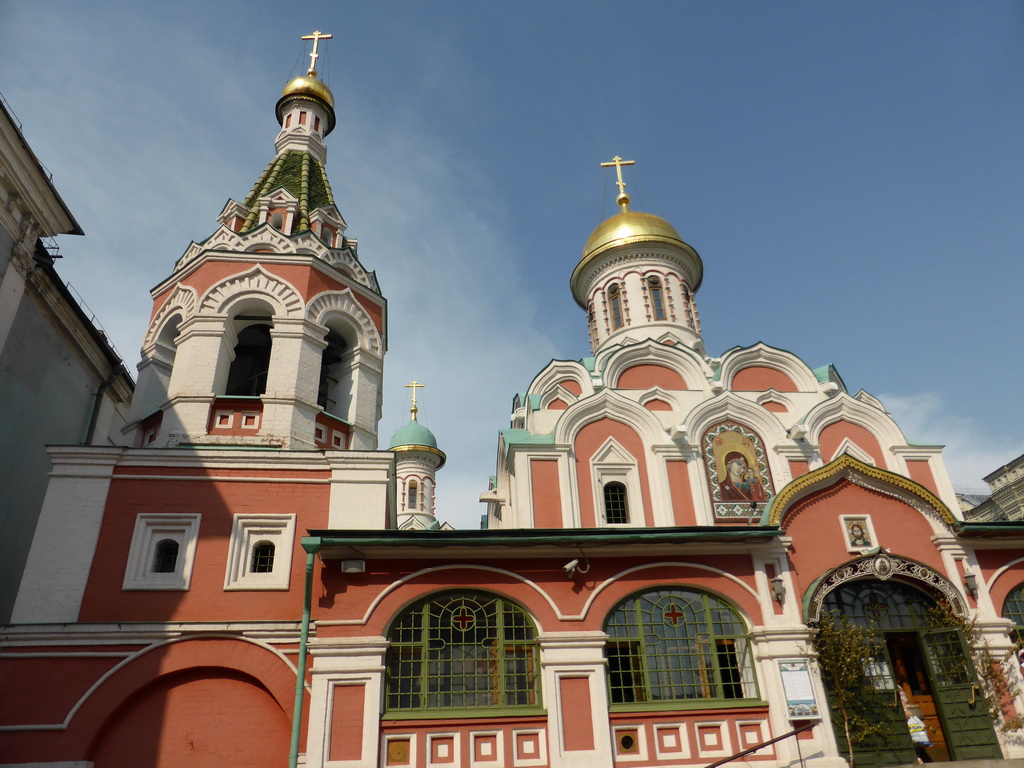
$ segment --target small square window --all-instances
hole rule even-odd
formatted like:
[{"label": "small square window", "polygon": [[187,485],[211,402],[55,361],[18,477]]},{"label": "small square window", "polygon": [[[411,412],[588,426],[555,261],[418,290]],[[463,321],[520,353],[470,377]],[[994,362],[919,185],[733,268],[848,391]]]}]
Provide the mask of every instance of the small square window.
[{"label": "small square window", "polygon": [[234,517],[229,547],[227,570],[224,589],[228,591],[241,590],[288,590],[290,582],[295,525],[295,515],[273,515],[241,514]]},{"label": "small square window", "polygon": [[332,431],[332,445],[334,448],[343,449],[344,447],[344,434],[336,431]]},{"label": "small square window", "polygon": [[215,425],[219,428],[228,428],[232,427],[234,418],[234,413],[230,411],[218,411],[215,415]]},{"label": "small square window", "polygon": [[315,426],[315,440],[322,442],[326,439],[326,435],[324,427],[320,426]]},{"label": "small square window", "polygon": [[259,429],[259,420],[260,415],[259,412],[243,412],[241,415],[241,425],[243,429]]},{"label": "small square window", "polygon": [[137,516],[122,587],[125,590],[188,590],[189,586],[199,529],[200,514],[176,514],[142,513]]}]

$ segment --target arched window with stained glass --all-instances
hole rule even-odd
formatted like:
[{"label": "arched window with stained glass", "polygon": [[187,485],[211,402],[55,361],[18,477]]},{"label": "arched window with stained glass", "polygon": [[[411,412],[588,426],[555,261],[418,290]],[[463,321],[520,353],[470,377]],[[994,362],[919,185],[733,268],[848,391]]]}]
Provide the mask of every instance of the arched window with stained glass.
[{"label": "arched window with stained glass", "polygon": [[1013,622],[1014,626],[1013,631],[1015,641],[1019,644],[1024,644],[1024,582],[1013,588],[1006,597],[1003,608],[1002,617]]},{"label": "arched window with stained glass", "polygon": [[677,707],[689,700],[704,707],[708,701],[754,701],[758,698],[747,628],[737,611],[718,596],[687,588],[664,587],[630,596],[610,613],[604,627],[609,637],[606,647],[610,697],[612,705],[669,705]]},{"label": "arched window with stained glass", "polygon": [[386,667],[386,710],[390,712],[435,710],[468,712],[498,708],[522,710],[539,707],[539,666],[534,623],[523,609],[511,601],[483,592],[458,592],[435,595],[410,607],[397,617],[390,630]]}]

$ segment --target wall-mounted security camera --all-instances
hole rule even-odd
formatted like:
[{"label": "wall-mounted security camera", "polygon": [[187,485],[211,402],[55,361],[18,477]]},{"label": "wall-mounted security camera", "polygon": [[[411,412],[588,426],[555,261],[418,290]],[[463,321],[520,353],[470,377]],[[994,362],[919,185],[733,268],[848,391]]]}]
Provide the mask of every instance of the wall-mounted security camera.
[{"label": "wall-mounted security camera", "polygon": [[564,565],[563,568],[568,578],[572,578],[576,571],[579,566],[579,559],[573,559]]}]

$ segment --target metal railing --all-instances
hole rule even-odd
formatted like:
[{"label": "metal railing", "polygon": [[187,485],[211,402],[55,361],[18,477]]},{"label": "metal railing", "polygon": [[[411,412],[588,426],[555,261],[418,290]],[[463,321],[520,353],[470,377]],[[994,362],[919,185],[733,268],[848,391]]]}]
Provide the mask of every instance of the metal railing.
[{"label": "metal railing", "polygon": [[[815,721],[807,723],[787,733],[766,741],[760,743],[754,746],[713,763],[704,768],[717,768],[734,760],[744,757],[765,747],[795,736],[816,726],[819,723]],[[799,760],[801,766],[803,766],[803,760],[798,738],[796,741]]]}]

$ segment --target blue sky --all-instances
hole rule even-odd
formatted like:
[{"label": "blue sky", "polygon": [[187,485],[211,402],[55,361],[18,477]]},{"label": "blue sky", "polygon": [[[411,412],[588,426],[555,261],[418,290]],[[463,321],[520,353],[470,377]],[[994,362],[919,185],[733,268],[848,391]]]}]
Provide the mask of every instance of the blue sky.
[{"label": "blue sky", "polygon": [[483,508],[476,500],[494,469],[497,430],[507,425],[511,400],[550,359],[589,355],[584,316],[569,294],[568,279],[590,230],[613,211],[614,185],[599,163],[619,154],[638,163],[626,172],[634,208],[667,217],[705,260],[705,281],[696,297],[709,353],[761,341],[793,351],[814,367],[834,362],[852,392],[862,388],[883,399],[911,440],[942,443],[955,484],[983,488],[981,477],[1024,451],[1018,383],[1024,376],[1020,327],[1024,232],[1024,2],[645,2],[629,8],[615,2],[310,2],[291,12],[266,2],[87,3],[7,0],[0,37],[0,89],[87,236],[61,238],[61,272],[83,294],[132,368],[158,283],[191,241],[207,238],[226,199],[243,197],[273,154],[274,105],[284,84],[308,63],[300,36],[317,29],[334,34],[319,68],[338,101],[338,127],[328,140],[328,175],[366,266],[377,271],[390,311],[382,443],[407,419],[408,381],[421,380],[421,416],[450,458],[439,476],[439,515],[461,527],[475,527]]}]

